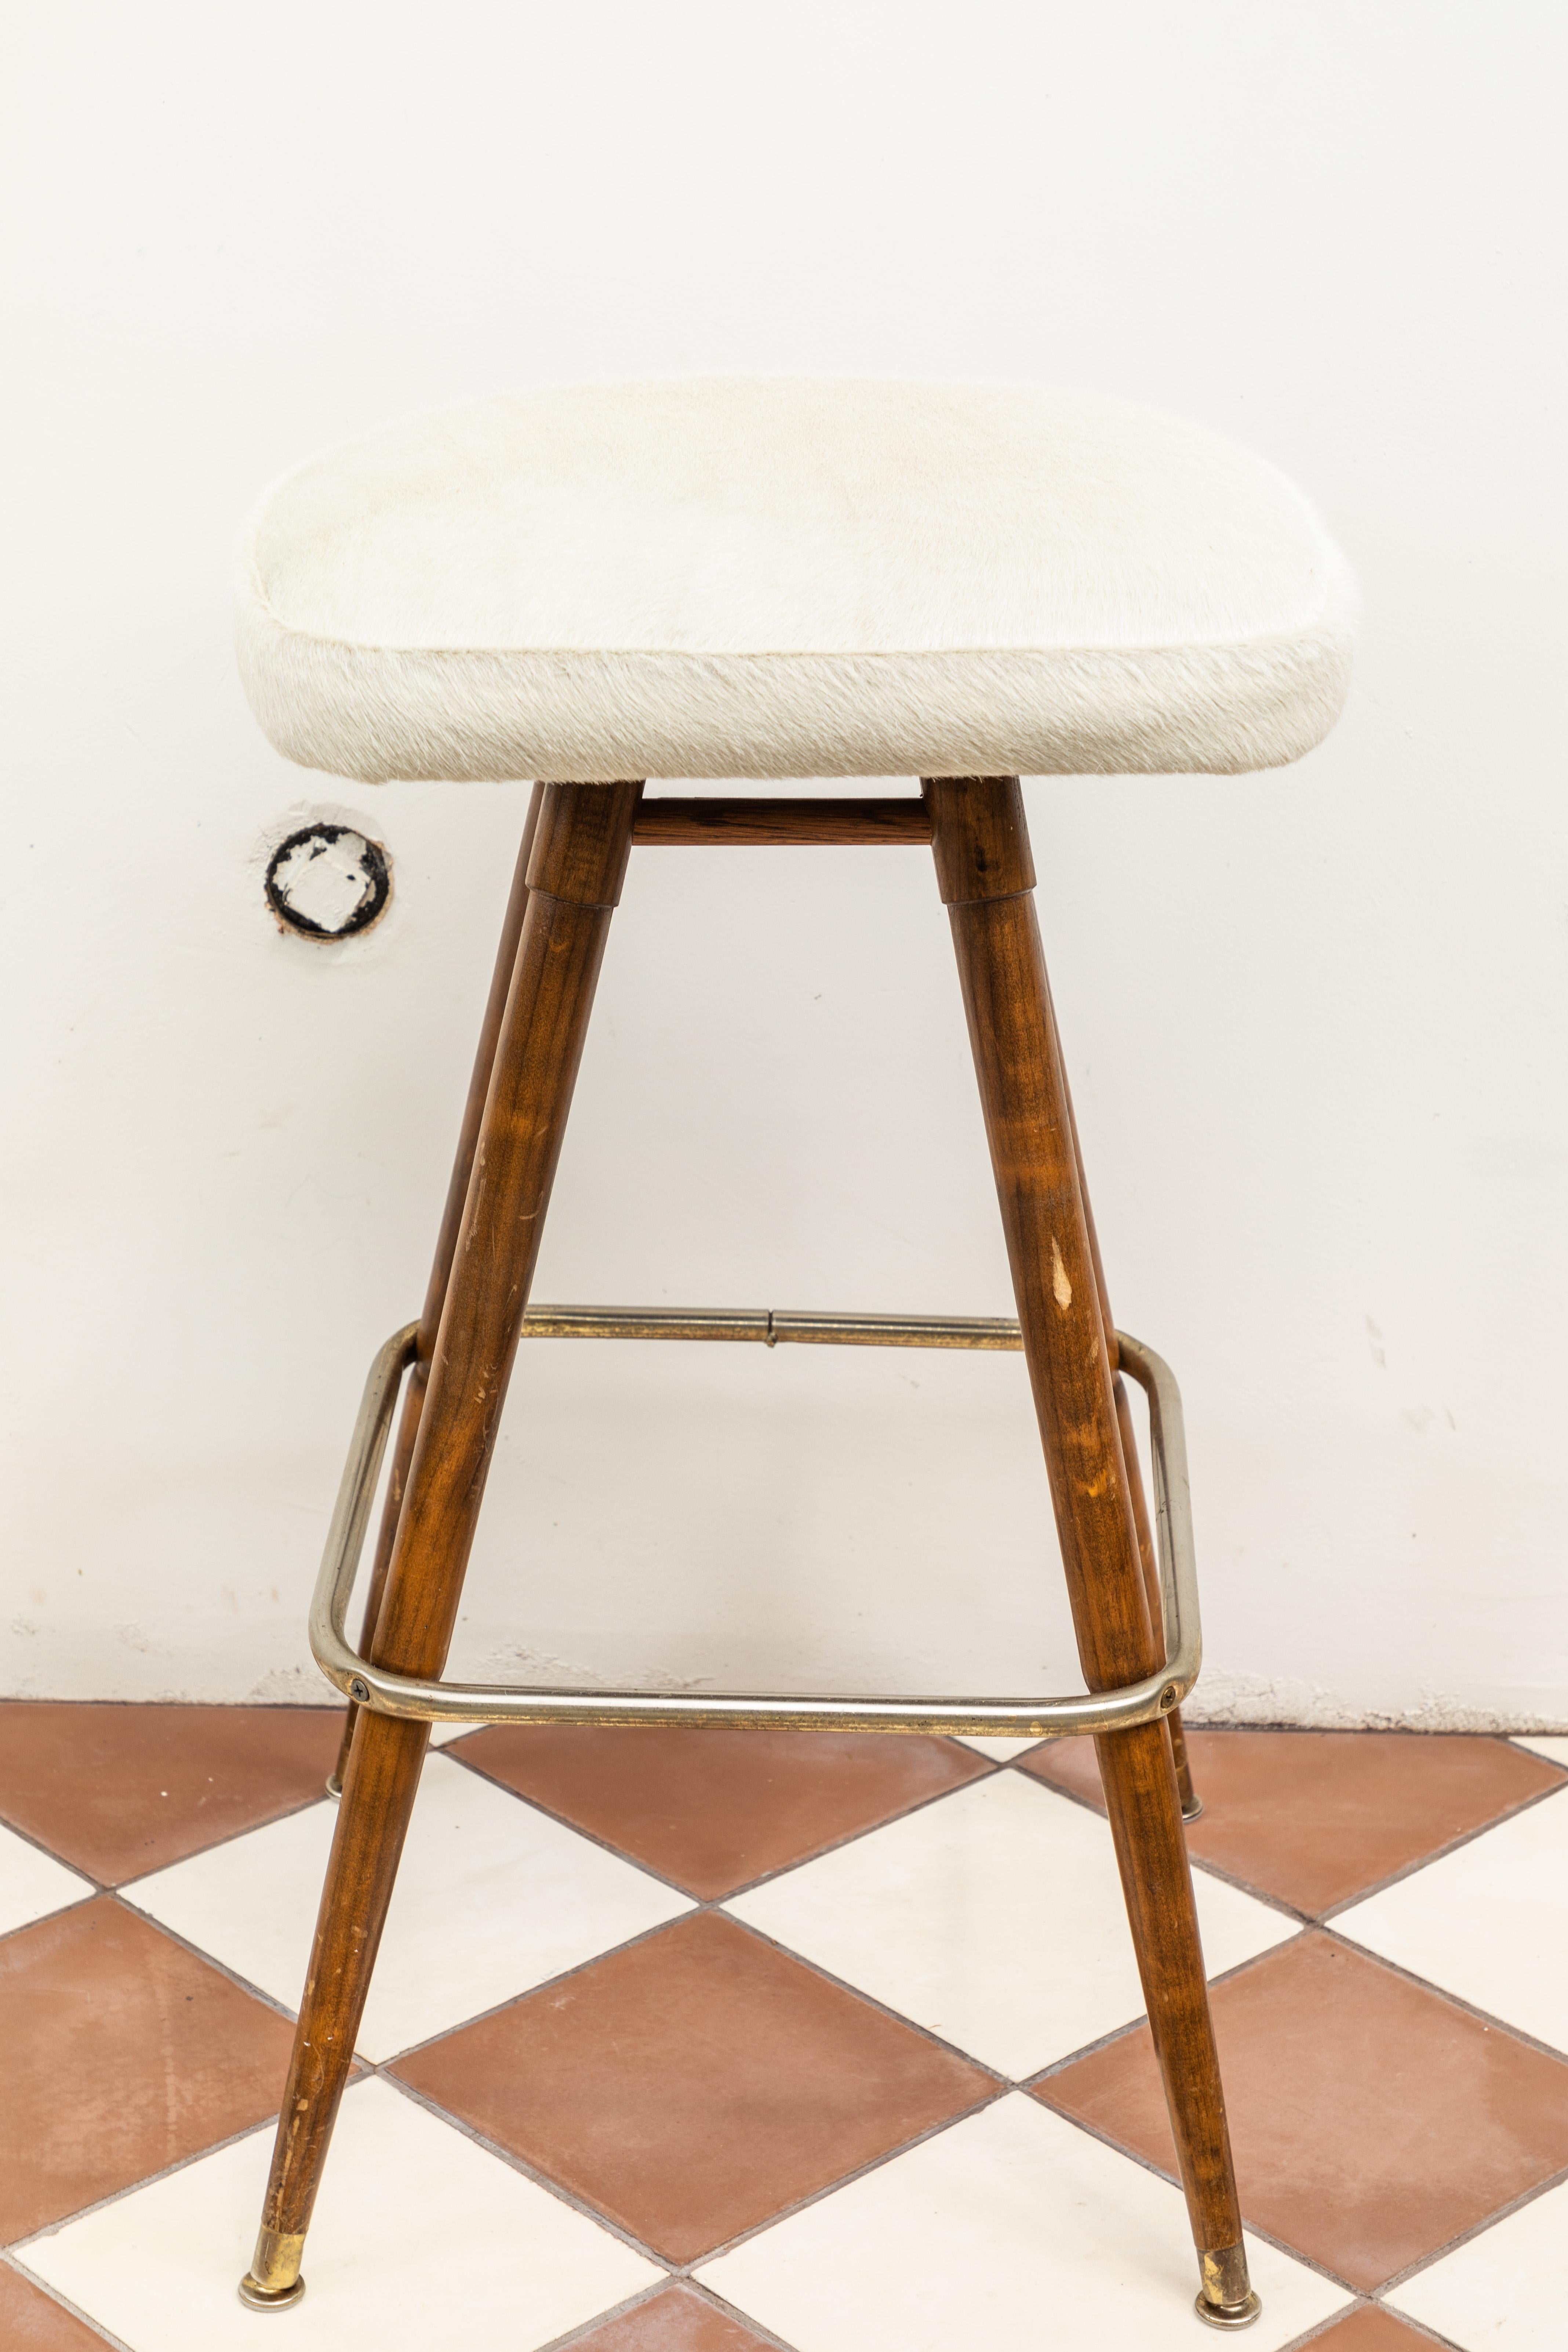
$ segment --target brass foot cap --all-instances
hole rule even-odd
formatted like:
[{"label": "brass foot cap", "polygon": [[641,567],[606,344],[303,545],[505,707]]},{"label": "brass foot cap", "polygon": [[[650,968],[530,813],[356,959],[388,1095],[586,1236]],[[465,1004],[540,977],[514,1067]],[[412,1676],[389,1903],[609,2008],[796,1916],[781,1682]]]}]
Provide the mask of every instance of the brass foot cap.
[{"label": "brass foot cap", "polygon": [[325,1780],[325,1791],[330,1797],[336,1798],[341,1797],[342,1786],[342,1780],[335,1769]]},{"label": "brass foot cap", "polygon": [[287,2308],[298,2304],[305,2294],[305,2282],[302,2276],[297,2277],[290,2285],[279,2290],[270,2291],[259,2285],[251,2273],[247,2273],[238,2284],[237,2293],[242,2303],[255,2310],[270,2312]]},{"label": "brass foot cap", "polygon": [[1208,2325],[1216,2328],[1237,2329],[1251,2326],[1260,2315],[1261,2302],[1256,2292],[1249,2292],[1245,2301],[1236,2305],[1223,2305],[1211,2303],[1201,2292],[1195,2299],[1194,2306],[1197,2315]]},{"label": "brass foot cap", "polygon": [[1184,1822],[1194,1822],[1203,1815],[1205,1809],[1204,1801],[1200,1798],[1196,1798],[1189,1808],[1184,1806],[1182,1816]]}]

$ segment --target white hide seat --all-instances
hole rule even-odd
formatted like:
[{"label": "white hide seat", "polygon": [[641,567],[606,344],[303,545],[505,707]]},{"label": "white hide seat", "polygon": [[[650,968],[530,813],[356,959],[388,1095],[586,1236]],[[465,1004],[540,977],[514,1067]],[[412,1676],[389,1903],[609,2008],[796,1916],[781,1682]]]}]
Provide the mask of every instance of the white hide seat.
[{"label": "white hide seat", "polygon": [[239,551],[239,648],[246,691],[276,748],[300,764],[359,779],[615,779],[1257,770],[1295,760],[1322,739],[1340,712],[1347,686],[1355,593],[1345,563],[1308,501],[1268,462],[1200,427],[1108,397],[1028,389],[887,382],[716,379],[590,386],[501,398],[395,425],[307,463],[266,496]]}]

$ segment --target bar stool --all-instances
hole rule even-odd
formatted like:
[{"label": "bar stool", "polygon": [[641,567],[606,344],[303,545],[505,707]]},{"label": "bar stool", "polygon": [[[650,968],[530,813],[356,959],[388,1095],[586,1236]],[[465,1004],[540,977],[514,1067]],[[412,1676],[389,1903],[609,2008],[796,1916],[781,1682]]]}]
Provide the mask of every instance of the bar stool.
[{"label": "bar stool", "polygon": [[[424,1310],[372,1366],[311,1614],[315,1657],[351,1704],[337,1823],[246,2303],[275,2310],[299,2300],[303,2240],[352,2053],[432,1722],[729,1725],[1093,1737],[1199,2262],[1198,2315],[1228,2328],[1255,2318],[1181,1817],[1195,1811],[1179,1724],[1201,1657],[1177,1390],[1157,1355],[1115,1329],[1106,1294],[1041,951],[1019,773],[1244,772],[1293,761],[1328,733],[1346,694],[1355,595],[1346,566],[1307,502],[1272,467],[1199,428],[1107,398],[997,387],[721,379],[578,388],[495,401],[397,426],[304,466],[262,501],[240,550],[238,646],[247,692],[268,737],[291,761],[364,781],[549,778],[534,789]],[[1087,1692],[1057,1698],[800,1698],[460,1685],[441,1680],[513,1355],[523,1335],[1022,1347],[1033,1389]],[[635,845],[930,844],[951,925],[1017,1302],[1015,1320],[530,1307],[529,1287],[608,929]],[[629,779],[847,778],[922,774],[919,798],[665,797]],[[401,1383],[402,1408],[360,1647],[343,1622]],[[1122,1374],[1149,1391],[1155,1514],[1147,1512]]]}]

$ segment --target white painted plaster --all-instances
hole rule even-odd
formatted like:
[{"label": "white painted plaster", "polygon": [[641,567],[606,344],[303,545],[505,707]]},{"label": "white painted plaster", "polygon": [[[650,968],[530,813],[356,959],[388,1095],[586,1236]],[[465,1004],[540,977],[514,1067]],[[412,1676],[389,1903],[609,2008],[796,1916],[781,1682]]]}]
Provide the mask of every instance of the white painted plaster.
[{"label": "white painted plaster", "polygon": [[[807,0],[783,17],[687,1],[573,12],[282,0],[260,17],[160,1],[129,13],[35,10],[20,31],[4,290],[10,381],[4,865],[5,1689],[43,1694],[241,1698],[310,1695],[303,1611],[364,1365],[417,1305],[525,790],[359,787],[289,770],[250,723],[229,656],[228,546],[259,488],[309,451],[404,413],[534,383],[733,368],[1066,382],[1157,402],[1247,439],[1300,479],[1359,570],[1367,598],[1357,689],[1340,731],[1299,770],[1265,778],[1031,784],[1042,912],[1119,1316],[1173,1359],[1186,1392],[1210,1651],[1201,1711],[1255,1719],[1568,1727],[1562,1327],[1568,1152],[1560,573],[1564,469],[1554,275],[1563,17],[1544,7],[1302,5],[942,10]],[[464,1656],[581,1677],[1008,1690],[1068,1675],[1071,1657],[1017,1360],[560,1344],[525,1349],[461,1631]],[[612,940],[539,1283],[540,1296],[1004,1311],[1007,1287],[942,917],[920,852],[646,853]],[[264,856],[294,824],[328,813],[388,844],[397,887],[384,921],[336,947],[283,937],[261,899]]]}]

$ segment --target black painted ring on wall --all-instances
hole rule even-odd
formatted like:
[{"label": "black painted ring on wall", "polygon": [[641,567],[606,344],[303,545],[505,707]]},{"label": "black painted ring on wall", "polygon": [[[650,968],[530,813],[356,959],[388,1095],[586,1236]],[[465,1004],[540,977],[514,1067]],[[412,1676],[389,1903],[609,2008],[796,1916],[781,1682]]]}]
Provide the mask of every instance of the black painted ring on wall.
[{"label": "black painted ring on wall", "polygon": [[367,930],[384,913],[391,895],[391,862],[384,846],[356,828],[341,824],[321,821],[295,830],[277,845],[268,864],[264,887],[268,906],[282,927],[310,939],[331,940],[346,939]]}]

